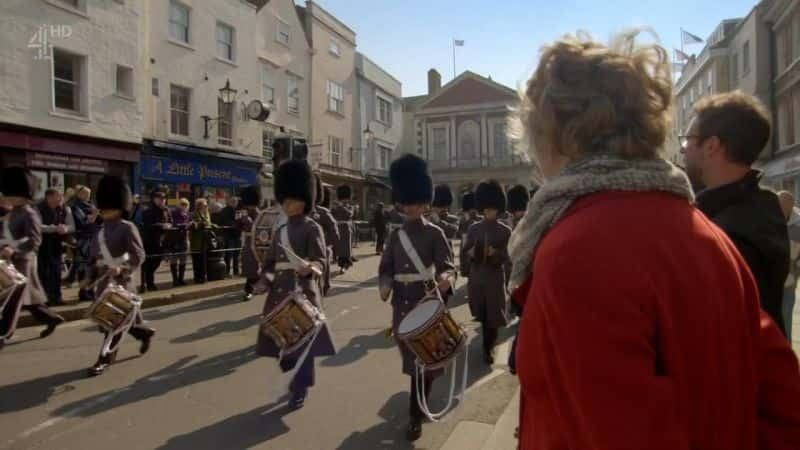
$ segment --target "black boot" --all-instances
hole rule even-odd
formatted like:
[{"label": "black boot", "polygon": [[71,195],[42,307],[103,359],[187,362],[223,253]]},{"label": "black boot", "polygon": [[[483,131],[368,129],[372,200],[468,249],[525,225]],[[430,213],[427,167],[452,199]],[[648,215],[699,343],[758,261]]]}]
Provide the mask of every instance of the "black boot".
[{"label": "black boot", "polygon": [[179,280],[178,272],[178,268],[177,264],[170,264],[170,270],[173,282],[173,287],[177,287],[180,285]]},{"label": "black boot", "polygon": [[416,417],[412,416],[410,419],[408,428],[406,436],[408,441],[413,442],[417,440],[421,437],[422,431],[422,420],[420,417]]},{"label": "black boot", "polygon": [[55,331],[56,327],[60,325],[66,321],[62,316],[56,316],[49,324],[48,322],[47,328],[40,333],[40,338],[45,338],[51,335]]},{"label": "black boot", "polygon": [[184,280],[185,275],[186,265],[184,264],[179,264],[178,267],[178,284],[181,286],[185,286],[186,284]]},{"label": "black boot", "polygon": [[483,341],[484,359],[487,365],[491,366],[494,362],[494,349],[498,334],[498,330],[495,328],[491,328],[484,326],[483,329]]},{"label": "black boot", "polygon": [[105,372],[115,359],[116,355],[116,352],[105,356],[100,356],[97,361],[93,366],[88,369],[88,374],[93,377],[98,376]]},{"label": "black boot", "polygon": [[140,348],[139,350],[142,355],[148,352],[150,348],[152,338],[155,334],[155,329],[139,325],[135,328],[131,328],[131,334],[133,334],[136,339],[140,341]]},{"label": "black boot", "polygon": [[289,403],[289,407],[294,410],[297,410],[303,408],[304,404],[307,395],[308,389],[306,388],[295,390],[291,392],[291,397]]}]

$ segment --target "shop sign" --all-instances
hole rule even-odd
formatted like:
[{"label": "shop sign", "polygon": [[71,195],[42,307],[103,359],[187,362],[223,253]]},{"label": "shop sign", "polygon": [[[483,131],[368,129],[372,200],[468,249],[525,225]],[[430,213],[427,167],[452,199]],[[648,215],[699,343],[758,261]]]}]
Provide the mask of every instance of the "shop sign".
[{"label": "shop sign", "polygon": [[221,161],[209,162],[201,162],[146,155],[142,155],[140,165],[142,178],[150,180],[160,181],[177,184],[197,184],[211,186],[240,186],[257,184],[257,168],[240,166],[233,163]]},{"label": "shop sign", "polygon": [[27,163],[28,167],[78,172],[106,173],[107,165],[106,161],[97,159],[65,155],[34,152],[27,152]]}]

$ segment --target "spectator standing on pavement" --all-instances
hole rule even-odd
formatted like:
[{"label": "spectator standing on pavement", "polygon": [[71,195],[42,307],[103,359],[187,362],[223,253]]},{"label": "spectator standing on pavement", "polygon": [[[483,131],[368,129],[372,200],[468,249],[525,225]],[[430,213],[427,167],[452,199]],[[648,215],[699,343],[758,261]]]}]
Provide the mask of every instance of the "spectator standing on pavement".
[{"label": "spectator standing on pavement", "polygon": [[143,222],[143,215],[145,208],[141,201],[141,196],[137,194],[133,196],[133,205],[130,214],[130,221],[134,223],[138,227],[140,232]]},{"label": "spectator standing on pavement", "polygon": [[761,172],[751,167],[769,140],[771,132],[769,113],[758,99],[742,92],[737,91],[705,97],[694,105],[695,116],[682,140],[682,151],[685,156],[688,177],[700,181],[705,188],[697,194],[697,207],[725,232],[745,259],[758,284],[762,308],[770,315],[780,329],[784,329],[782,306],[784,284],[789,272],[789,244],[786,221],[775,193],[760,186]]},{"label": "spectator standing on pavement", "polygon": [[147,256],[142,266],[144,275],[145,289],[149,291],[155,291],[158,289],[155,282],[155,273],[163,260],[165,251],[164,240],[166,233],[172,226],[172,221],[170,212],[166,205],[166,194],[160,190],[156,190],[151,193],[151,203],[147,210],[142,214],[143,240],[145,251]]},{"label": "spectator standing on pavement", "polygon": [[352,252],[353,222],[354,210],[350,203],[352,191],[349,185],[342,185],[337,188],[337,196],[338,200],[334,205],[331,212],[338,225],[339,231],[339,239],[335,247],[335,252],[338,264],[343,272],[352,266]]},{"label": "spectator standing on pavement", "polygon": [[376,254],[378,255],[382,254],[387,230],[387,218],[384,209],[384,204],[381,202],[377,204],[373,214],[371,224],[375,230],[376,236]]},{"label": "spectator standing on pavement", "polygon": [[64,247],[63,242],[66,237],[75,230],[74,219],[70,208],[63,204],[63,196],[57,189],[51,188],[45,192],[45,199],[38,204],[37,208],[42,220],[42,242],[38,254],[38,273],[47,297],[47,303],[52,306],[64,304],[61,289],[61,276],[63,261]]},{"label": "spectator standing on pavement", "polygon": [[[692,205],[692,191],[684,173],[660,156],[670,125],[673,82],[668,50],[654,44],[637,44],[635,31],[616,35],[607,47],[583,35],[566,37],[543,48],[539,65],[523,91],[519,111],[522,144],[535,158],[545,180],[508,243],[513,265],[509,288],[524,307],[517,350],[517,368],[521,386],[520,450],[586,449],[711,450],[786,450],[800,448],[800,375],[797,359],[775,323],[759,307],[758,286],[744,259],[724,232]],[[702,113],[692,140],[723,142]],[[757,124],[744,123],[737,127],[761,135]]]},{"label": "spectator standing on pavement", "polygon": [[778,195],[782,211],[786,218],[789,229],[790,263],[790,270],[785,283],[784,288],[782,308],[782,314],[784,321],[784,327],[787,339],[791,344],[792,338],[793,310],[795,306],[797,282],[800,277],[800,267],[798,267],[798,258],[800,255],[800,245],[797,240],[800,240],[800,214],[795,206],[795,199],[794,195],[787,191],[779,191]]},{"label": "spectator standing on pavement", "polygon": [[259,219],[260,211],[259,207],[262,203],[261,187],[252,184],[241,189],[239,193],[244,211],[244,213],[237,216],[237,226],[242,233],[243,238],[242,261],[242,272],[245,278],[244,294],[243,301],[248,301],[252,299],[253,291],[253,284],[257,282],[259,277],[262,262],[255,245],[256,233],[260,232],[254,228]]},{"label": "spectator standing on pavement", "polygon": [[168,230],[165,244],[166,250],[171,256],[169,257],[173,286],[181,286],[185,285],[184,277],[186,268],[187,254],[189,250],[189,242],[188,231],[191,221],[191,216],[189,212],[189,200],[185,198],[181,198],[177,207],[171,212],[172,224],[172,228]]},{"label": "spectator standing on pavement", "polygon": [[200,198],[195,201],[195,209],[192,215],[192,221],[190,227],[190,250],[192,254],[192,258],[194,278],[195,283],[200,284],[205,283],[207,278],[207,253],[209,245],[210,233],[216,226],[212,222],[207,199]]},{"label": "spectator standing on pavement", "polygon": [[[88,267],[88,261],[91,243],[99,231],[101,221],[98,217],[98,210],[90,201],[92,190],[85,186],[81,186],[76,189],[76,196],[72,207],[72,211],[75,224],[76,234],[76,245],[73,264],[75,270],[68,279],[70,283],[74,280],[76,275],[78,280],[84,280]],[[90,289],[79,288],[79,300],[84,301],[89,301],[94,299],[94,291]]]},{"label": "spectator standing on pavement", "polygon": [[228,197],[226,206],[219,212],[216,224],[222,228],[223,245],[226,250],[224,254],[224,260],[226,268],[226,276],[239,276],[239,259],[240,249],[242,245],[241,238],[241,232],[236,225],[236,217],[239,210],[239,198],[232,196]]}]

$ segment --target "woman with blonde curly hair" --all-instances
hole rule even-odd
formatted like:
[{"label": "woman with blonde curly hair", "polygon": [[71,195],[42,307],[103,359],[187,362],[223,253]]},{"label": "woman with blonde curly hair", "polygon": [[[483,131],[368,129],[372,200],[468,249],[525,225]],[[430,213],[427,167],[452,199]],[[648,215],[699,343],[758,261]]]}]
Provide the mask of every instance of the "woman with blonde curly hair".
[{"label": "woman with blonde curly hair", "polygon": [[758,288],[744,261],[726,235],[693,206],[693,195],[685,174],[659,156],[668,131],[672,85],[667,53],[661,46],[638,44],[638,30],[620,34],[605,46],[582,35],[566,37],[542,49],[541,61],[522,96],[519,117],[520,130],[545,179],[511,238],[509,248],[513,264],[509,287],[524,309],[517,350],[517,368],[521,383],[520,449],[527,450],[686,449],[727,450],[800,448],[800,378],[797,360],[775,325],[759,308]]}]

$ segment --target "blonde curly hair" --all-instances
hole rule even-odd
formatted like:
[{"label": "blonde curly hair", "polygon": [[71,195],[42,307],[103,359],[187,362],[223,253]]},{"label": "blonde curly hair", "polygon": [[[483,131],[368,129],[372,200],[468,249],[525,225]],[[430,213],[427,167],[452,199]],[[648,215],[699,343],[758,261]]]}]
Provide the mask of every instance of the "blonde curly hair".
[{"label": "blonde curly hair", "polygon": [[512,127],[515,137],[535,159],[534,148],[538,143],[560,153],[571,160],[589,153],[611,153],[629,157],[656,157],[660,154],[670,126],[670,108],[672,96],[671,70],[667,51],[658,44],[639,45],[635,40],[644,29],[637,29],[621,33],[614,37],[609,45],[600,44],[585,33],[568,35],[543,49],[538,67],[522,92],[520,106]]}]

